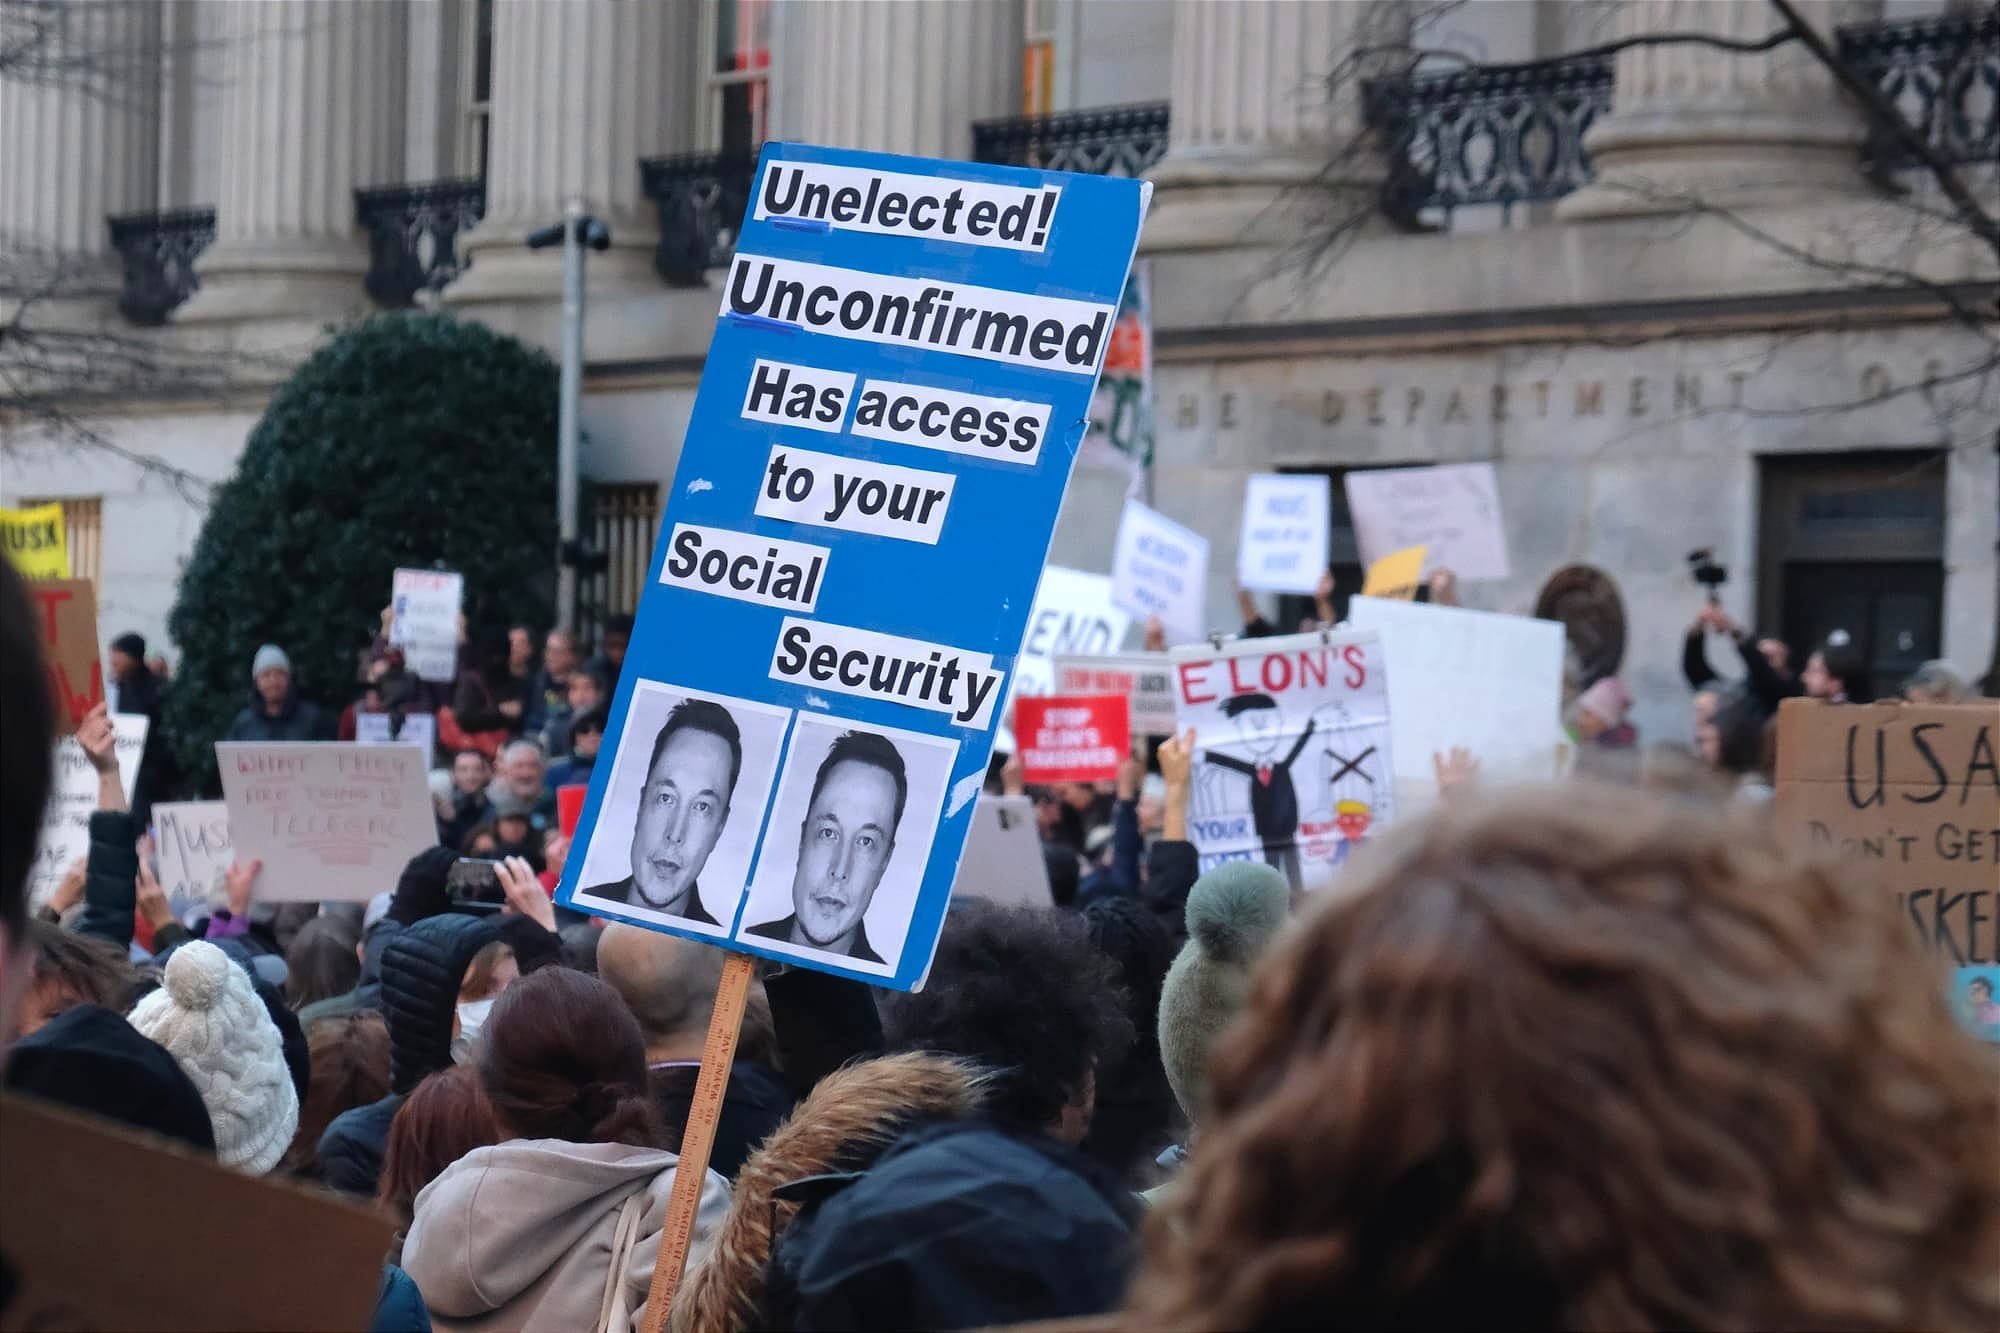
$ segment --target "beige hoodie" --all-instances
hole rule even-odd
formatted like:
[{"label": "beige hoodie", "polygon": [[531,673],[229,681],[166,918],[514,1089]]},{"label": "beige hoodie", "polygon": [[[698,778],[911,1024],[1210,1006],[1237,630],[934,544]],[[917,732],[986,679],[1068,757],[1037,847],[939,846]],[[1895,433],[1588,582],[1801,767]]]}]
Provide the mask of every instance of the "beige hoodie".
[{"label": "beige hoodie", "polygon": [[[616,1144],[578,1144],[560,1140],[518,1140],[475,1150],[445,1170],[417,1196],[401,1264],[416,1282],[438,1329],[592,1332],[596,1324],[619,1210],[628,1196],[643,1189],[650,1198],[625,1277],[633,1328],[639,1327],[675,1175],[676,1153]],[[711,1170],[704,1183],[690,1244],[690,1263],[702,1258],[728,1209],[729,1186]]]}]

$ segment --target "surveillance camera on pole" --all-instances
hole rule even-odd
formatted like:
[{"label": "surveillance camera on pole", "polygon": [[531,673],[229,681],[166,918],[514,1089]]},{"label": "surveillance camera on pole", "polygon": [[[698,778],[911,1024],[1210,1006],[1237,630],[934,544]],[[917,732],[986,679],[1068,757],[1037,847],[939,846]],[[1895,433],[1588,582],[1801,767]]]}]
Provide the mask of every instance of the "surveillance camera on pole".
[{"label": "surveillance camera on pole", "polygon": [[559,523],[557,620],[561,628],[573,632],[576,628],[578,568],[585,563],[578,535],[578,416],[582,370],[585,302],[585,247],[601,252],[608,249],[612,238],[607,224],[584,212],[581,200],[571,199],[566,206],[564,221],[530,231],[525,244],[535,251],[562,244],[564,252],[559,414],[558,499]]}]

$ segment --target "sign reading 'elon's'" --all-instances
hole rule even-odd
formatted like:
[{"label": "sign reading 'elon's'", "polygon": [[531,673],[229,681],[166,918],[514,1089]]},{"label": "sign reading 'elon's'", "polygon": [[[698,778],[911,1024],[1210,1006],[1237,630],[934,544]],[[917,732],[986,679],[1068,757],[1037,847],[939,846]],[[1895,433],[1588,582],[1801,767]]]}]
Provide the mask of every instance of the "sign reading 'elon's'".
[{"label": "sign reading 'elon's'", "polygon": [[1149,189],[1138,181],[767,144],[738,242],[622,680],[558,900],[588,911],[904,990],[921,981],[936,941],[1002,707],[1019,664],[1045,556],[1138,235]]}]

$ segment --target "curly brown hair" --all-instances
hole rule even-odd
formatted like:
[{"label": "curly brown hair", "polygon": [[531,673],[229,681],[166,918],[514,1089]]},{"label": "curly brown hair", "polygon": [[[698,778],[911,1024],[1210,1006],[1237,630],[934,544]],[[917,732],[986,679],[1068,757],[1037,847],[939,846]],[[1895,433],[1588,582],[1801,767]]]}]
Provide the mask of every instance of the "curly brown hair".
[{"label": "curly brown hair", "polygon": [[1135,1328],[1268,1329],[1314,1326],[1497,1328],[1995,1328],[2000,1317],[2000,1070],[1948,1017],[1942,984],[1881,887],[1793,853],[1734,816],[1617,787],[1573,787],[1453,805],[1387,839],[1273,949],[1258,971],[1247,1008],[1213,1057],[1213,1104],[1186,1171],[1152,1219],[1127,1318]]}]

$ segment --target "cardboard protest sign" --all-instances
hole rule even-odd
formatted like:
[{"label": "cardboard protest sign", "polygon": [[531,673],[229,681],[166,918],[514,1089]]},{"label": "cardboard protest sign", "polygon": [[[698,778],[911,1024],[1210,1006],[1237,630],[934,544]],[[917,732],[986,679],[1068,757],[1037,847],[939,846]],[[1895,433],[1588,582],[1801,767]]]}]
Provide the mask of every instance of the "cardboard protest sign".
[{"label": "cardboard protest sign", "polygon": [[1328,571],[1331,516],[1331,479],[1324,475],[1257,474],[1247,480],[1238,554],[1237,582],[1243,589],[1308,594],[1315,593],[1320,577]]},{"label": "cardboard protest sign", "polygon": [[429,570],[396,569],[392,578],[392,621],[389,642],[403,649],[407,667],[423,681],[450,682],[457,678],[459,616],[462,608],[463,579],[461,574]]},{"label": "cardboard protest sign", "polygon": [[[379,1295],[383,1257],[395,1226],[379,1211],[272,1177],[252,1177],[162,1139],[34,1099],[0,1094],[0,1194],[9,1208],[4,1247],[11,1282],[0,1324],[9,1329],[114,1329],[139,1331],[202,1329],[313,1330],[368,1327]],[[227,1243],[228,1263],[216,1263],[218,1243]]]},{"label": "cardboard protest sign", "polygon": [[1052,907],[1054,903],[1032,801],[1027,796],[979,795],[952,894],[953,899],[976,897],[1004,906]]},{"label": "cardboard protest sign", "polygon": [[604,743],[557,900],[579,909],[902,990],[918,985],[934,949],[1008,689],[1019,663],[1042,566],[1113,326],[1150,188],[1140,181],[767,143],[720,300],[721,307]]},{"label": "cardboard protest sign", "polygon": [[2000,707],[1990,702],[1951,706],[1899,704],[1839,705],[1793,698],[1780,706],[1775,814],[1780,830],[1805,844],[1864,864],[1871,879],[1894,897],[1927,955],[1949,968],[2000,966]]},{"label": "cardboard protest sign", "polygon": [[1205,600],[1210,546],[1205,538],[1135,501],[1127,499],[1114,549],[1112,577],[1114,604],[1139,617],[1158,616],[1170,633],[1187,640],[1202,637],[1206,624]]},{"label": "cardboard protest sign", "polygon": [[1349,471],[1343,478],[1362,561],[1372,563],[1385,555],[1419,545],[1428,546],[1430,567],[1451,569],[1462,581],[1508,578],[1509,560],[1495,470],[1490,461],[1414,468]]},{"label": "cardboard protest sign", "polygon": [[1415,601],[1428,547],[1416,546],[1381,557],[1371,564],[1367,570],[1362,591],[1363,595],[1407,601]]},{"label": "cardboard protest sign", "polygon": [[155,873],[176,918],[185,920],[189,911],[206,905],[211,888],[233,859],[226,804],[222,801],[160,803],[153,806],[151,815],[157,861]]},{"label": "cardboard protest sign", "polygon": [[59,735],[72,733],[94,706],[105,700],[94,587],[90,581],[65,578],[32,581],[27,588],[40,636],[45,669]]},{"label": "cardboard protest sign", "polygon": [[1295,891],[1320,889],[1330,883],[1355,847],[1392,819],[1396,807],[1388,672],[1382,643],[1374,633],[1343,631],[1232,642],[1218,651],[1205,645],[1176,648],[1171,655],[1180,725],[1195,728],[1195,762],[1192,770],[1188,827],[1204,870],[1229,860],[1262,859],[1284,873]]},{"label": "cardboard protest sign", "polygon": [[398,743],[418,746],[427,757],[435,754],[436,742],[435,716],[426,712],[401,714],[356,712],[356,743],[377,745]]},{"label": "cardboard protest sign", "polygon": [[1141,259],[1133,263],[1120,300],[1101,375],[1089,407],[1089,425],[1079,457],[1084,461],[1123,467],[1131,473],[1127,495],[1139,495],[1154,455],[1154,408],[1152,382],[1152,334],[1149,261]]},{"label": "cardboard protest sign", "polygon": [[1015,729],[1025,781],[1032,784],[1085,783],[1116,780],[1118,767],[1131,753],[1128,707],[1124,695],[1070,695],[1020,699],[1016,705]]},{"label": "cardboard protest sign", "polygon": [[347,743],[219,743],[215,746],[235,854],[242,859],[261,858],[265,865],[256,890],[262,901],[365,900],[393,886],[409,859],[438,843],[434,809],[426,778],[427,757],[414,746]]},{"label": "cardboard protest sign", "polygon": [[1358,596],[1350,601],[1349,625],[1378,632],[1394,669],[1389,682],[1390,707],[1397,721],[1396,785],[1400,807],[1409,815],[1429,805],[1438,795],[1432,756],[1463,746],[1477,759],[1483,780],[1548,781],[1560,777],[1570,749],[1560,723],[1564,627],[1555,621]]},{"label": "cardboard protest sign", "polygon": [[66,524],[61,503],[52,502],[26,509],[0,509],[0,545],[4,545],[5,556],[26,580],[69,579],[72,575],[66,540]]},{"label": "cardboard protest sign", "polygon": [[[90,760],[72,734],[54,744],[52,759],[53,774],[28,885],[30,905],[42,905],[58,886],[71,863],[87,855],[89,848],[89,816],[97,807],[99,780]],[[129,803],[150,723],[143,715],[113,714],[114,748],[122,791]]]},{"label": "cardboard protest sign", "polygon": [[1016,695],[1048,694],[1054,687],[1055,658],[1062,654],[1095,654],[1115,652],[1122,645],[1130,625],[1130,615],[1113,602],[1111,578],[1051,565],[1042,571],[1015,671]]},{"label": "cardboard protest sign", "polygon": [[1172,734],[1176,725],[1176,701],[1168,658],[1165,653],[1139,653],[1098,656],[1056,656],[1054,692],[1067,695],[1084,694],[1120,695],[1128,699],[1130,729],[1135,736]]}]

